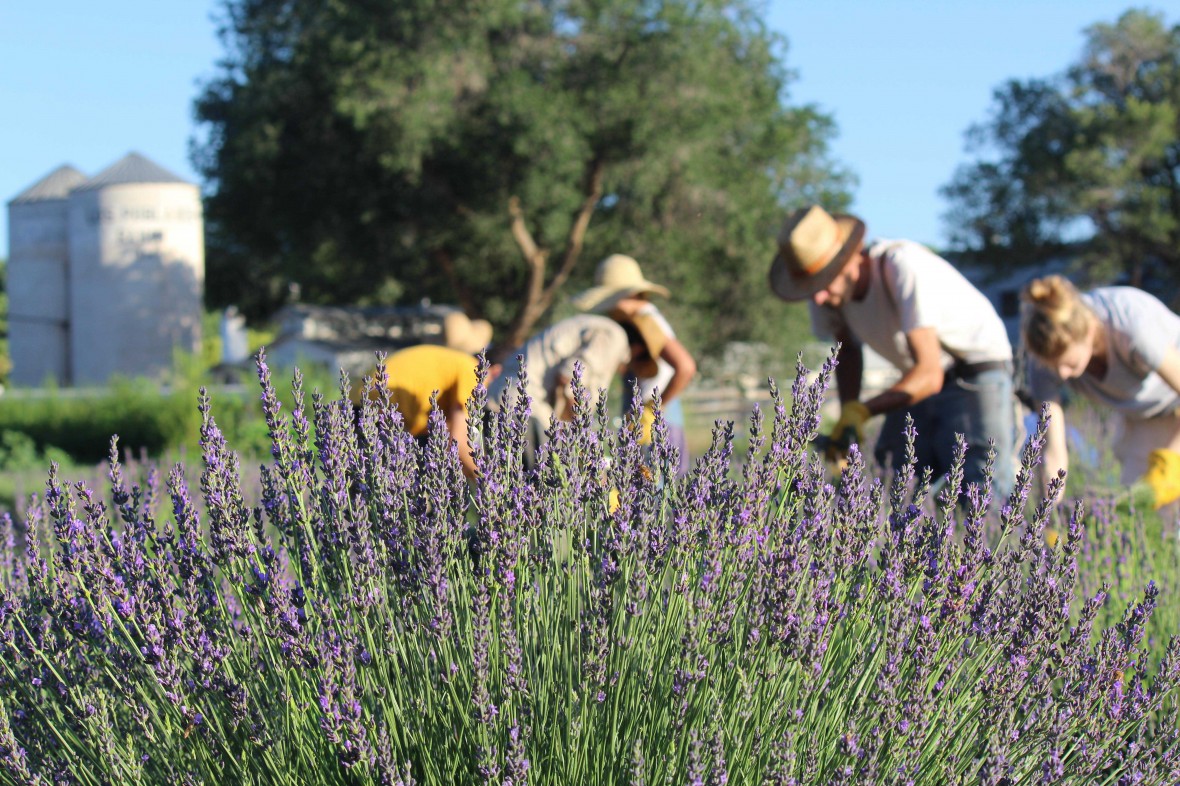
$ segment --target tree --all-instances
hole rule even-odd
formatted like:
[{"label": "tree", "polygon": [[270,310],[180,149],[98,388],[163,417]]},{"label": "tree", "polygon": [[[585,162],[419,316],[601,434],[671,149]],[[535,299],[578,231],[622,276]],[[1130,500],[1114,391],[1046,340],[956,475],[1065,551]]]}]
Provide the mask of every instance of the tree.
[{"label": "tree", "polygon": [[985,259],[1023,262],[1055,253],[1078,236],[1086,238],[1084,260],[1096,276],[1119,275],[1138,286],[1154,271],[1173,281],[1180,280],[1180,27],[1167,28],[1162,16],[1144,11],[1127,11],[1114,25],[1097,24],[1087,29],[1082,58],[1056,79],[1009,82],[997,91],[991,120],[968,131],[972,152],[993,154],[962,168],[943,192],[952,204],[948,217],[955,244]]},{"label": "tree", "polygon": [[587,283],[596,259],[618,250],[640,258],[648,275],[675,285],[691,338],[715,344],[730,338],[775,335],[799,316],[770,303],[764,278],[783,208],[814,199],[842,207],[850,179],[826,158],[832,121],[811,107],[785,107],[788,76],[779,56],[784,42],[768,32],[746,0],[486,0],[480,3],[427,0],[326,3],[315,0],[226,0],[221,33],[227,52],[220,74],[199,95],[195,111],[208,136],[194,147],[194,161],[208,182],[208,290],[213,306],[235,301],[254,316],[280,305],[291,282],[311,301],[385,303],[426,297],[459,303],[469,314],[493,320],[501,347],[515,346],[558,302],[563,288]]}]

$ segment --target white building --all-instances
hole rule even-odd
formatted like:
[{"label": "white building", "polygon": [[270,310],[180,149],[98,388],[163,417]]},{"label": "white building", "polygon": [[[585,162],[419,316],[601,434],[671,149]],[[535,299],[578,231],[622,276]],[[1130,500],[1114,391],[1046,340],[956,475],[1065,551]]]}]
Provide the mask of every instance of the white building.
[{"label": "white building", "polygon": [[349,307],[294,304],[283,307],[273,318],[279,327],[277,336],[266,349],[268,361],[275,368],[305,367],[310,363],[321,364],[333,372],[343,368],[355,382],[374,370],[377,352],[392,353],[403,348],[420,344],[445,344],[445,321],[448,314],[459,310],[453,306],[432,304],[425,300],[418,305],[404,306]]},{"label": "white building", "polygon": [[66,385],[102,383],[114,374],[153,376],[171,366],[174,349],[196,351],[199,346],[204,274],[204,236],[199,188],[133,152],[90,179],[68,165],[58,168],[9,202],[9,328],[13,383],[36,386],[49,378]]}]

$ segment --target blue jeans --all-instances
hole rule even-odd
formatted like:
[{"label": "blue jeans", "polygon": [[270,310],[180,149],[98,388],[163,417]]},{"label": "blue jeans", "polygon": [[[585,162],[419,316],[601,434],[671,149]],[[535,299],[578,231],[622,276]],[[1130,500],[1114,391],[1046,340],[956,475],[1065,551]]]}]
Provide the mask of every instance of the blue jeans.
[{"label": "blue jeans", "polygon": [[[926,466],[931,467],[937,483],[951,468],[956,433],[963,433],[968,445],[964,471],[964,483],[982,483],[989,441],[994,440],[997,453],[992,481],[994,498],[998,501],[1006,497],[1015,486],[1015,426],[1013,381],[1010,373],[1002,368],[980,372],[967,379],[949,376],[940,392],[910,407],[917,434],[915,449],[919,473]],[[905,441],[904,431],[906,410],[896,410],[886,415],[874,452],[878,462],[896,471],[903,465]]]}]

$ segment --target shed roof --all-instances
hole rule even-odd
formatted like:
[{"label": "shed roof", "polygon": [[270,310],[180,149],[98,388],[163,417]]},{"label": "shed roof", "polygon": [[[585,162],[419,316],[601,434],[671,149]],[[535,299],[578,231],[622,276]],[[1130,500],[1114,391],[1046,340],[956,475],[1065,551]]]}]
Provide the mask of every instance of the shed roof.
[{"label": "shed roof", "polygon": [[167,170],[138,153],[131,152],[93,177],[76,187],[75,190],[82,191],[94,190],[113,185],[147,183],[188,183],[184,179]]},{"label": "shed roof", "polygon": [[452,306],[424,302],[418,305],[357,307],[328,306],[298,303],[286,305],[274,316],[274,321],[280,325],[280,337],[296,336],[304,340],[339,342],[343,345],[369,346],[367,342],[374,339],[387,348],[397,348],[423,343],[443,343],[443,325],[447,314],[458,309]]},{"label": "shed roof", "polygon": [[12,199],[8,204],[17,204],[39,202],[66,198],[71,191],[87,179],[86,175],[69,164],[65,164],[55,169],[38,181],[24,190]]}]

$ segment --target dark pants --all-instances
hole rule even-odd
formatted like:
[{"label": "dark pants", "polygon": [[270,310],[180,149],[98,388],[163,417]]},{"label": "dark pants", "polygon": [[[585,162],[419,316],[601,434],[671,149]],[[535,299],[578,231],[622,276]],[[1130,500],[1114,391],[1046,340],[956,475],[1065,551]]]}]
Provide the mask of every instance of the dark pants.
[{"label": "dark pants", "polygon": [[964,483],[981,482],[990,440],[994,440],[997,453],[993,477],[993,493],[999,498],[1007,497],[1015,485],[1015,420],[1012,376],[1006,369],[994,369],[965,377],[949,375],[941,391],[905,410],[896,410],[886,415],[874,452],[878,462],[897,471],[904,463],[905,438],[904,433],[906,411],[912,415],[917,433],[915,448],[918,470],[928,466],[933,470],[935,480],[939,482],[951,467],[956,433],[963,434],[968,444],[964,473]]}]

